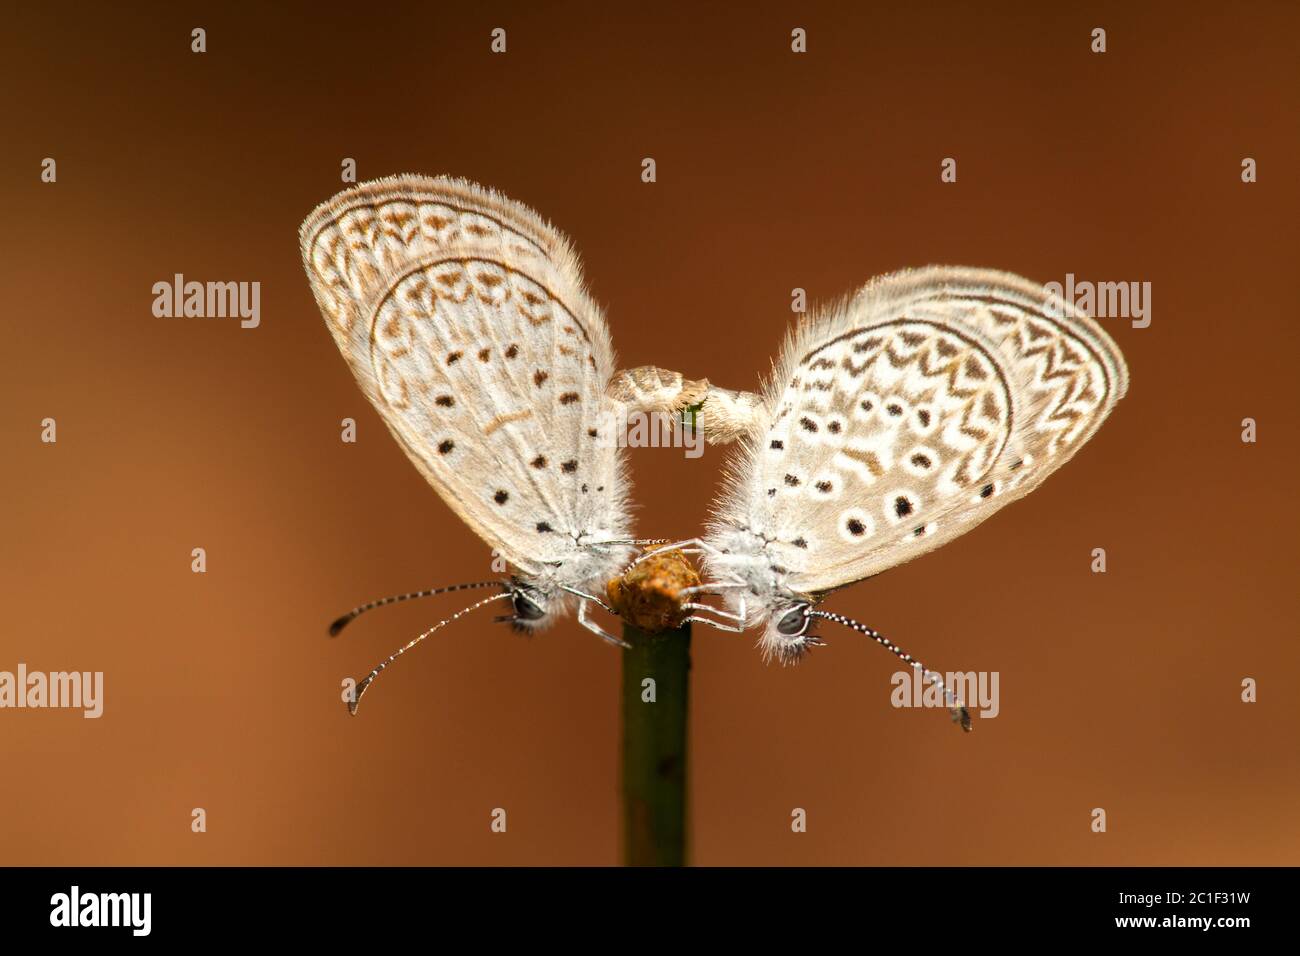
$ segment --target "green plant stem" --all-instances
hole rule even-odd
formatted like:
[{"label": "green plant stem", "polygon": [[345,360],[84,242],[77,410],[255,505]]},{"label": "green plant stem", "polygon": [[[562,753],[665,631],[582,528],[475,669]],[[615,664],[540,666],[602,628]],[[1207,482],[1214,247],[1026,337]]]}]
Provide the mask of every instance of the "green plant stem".
[{"label": "green plant stem", "polygon": [[[624,861],[630,866],[681,866],[686,864],[690,626],[652,635],[625,623],[624,638],[633,646],[623,652],[622,702],[623,742],[622,752]],[[646,683],[647,678],[654,681],[652,702]]]}]

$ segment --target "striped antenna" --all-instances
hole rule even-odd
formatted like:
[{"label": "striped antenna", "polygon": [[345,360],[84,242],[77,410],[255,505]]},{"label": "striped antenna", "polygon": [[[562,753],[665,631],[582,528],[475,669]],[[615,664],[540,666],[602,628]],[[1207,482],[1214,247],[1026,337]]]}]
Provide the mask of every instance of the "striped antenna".
[{"label": "striped antenna", "polygon": [[477,609],[493,601],[512,597],[512,593],[508,591],[481,600],[461,610],[427,630],[396,651],[372,670],[357,686],[352,700],[348,702],[348,708],[351,715],[355,716],[361,699],[368,687],[386,667],[407,651],[444,626]]},{"label": "striped antenna", "polygon": [[875,630],[852,619],[837,613],[809,609],[807,615],[833,621],[866,635],[888,650],[905,663],[922,671],[922,680],[928,680],[941,689],[946,704],[954,722],[959,723],[963,730],[969,733],[972,729],[970,715],[964,703],[958,700],[945,685],[941,676],[938,672],[931,671],[920,662]]},{"label": "striped antenna", "polygon": [[508,589],[508,585],[500,580],[453,585],[403,594],[369,602],[351,610],[334,621],[329,628],[329,636],[335,637],[354,619],[367,611],[395,603],[456,591],[494,586]]}]

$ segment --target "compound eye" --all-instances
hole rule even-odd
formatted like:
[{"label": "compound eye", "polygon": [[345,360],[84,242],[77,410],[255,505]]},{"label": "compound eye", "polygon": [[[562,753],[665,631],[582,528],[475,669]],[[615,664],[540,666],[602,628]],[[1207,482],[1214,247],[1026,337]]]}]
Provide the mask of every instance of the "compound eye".
[{"label": "compound eye", "polygon": [[811,619],[808,613],[809,604],[804,603],[796,605],[777,622],[777,632],[786,637],[799,637],[805,633]]},{"label": "compound eye", "polygon": [[545,617],[546,612],[524,592],[516,590],[513,595],[512,601],[516,617],[522,620],[535,621]]}]

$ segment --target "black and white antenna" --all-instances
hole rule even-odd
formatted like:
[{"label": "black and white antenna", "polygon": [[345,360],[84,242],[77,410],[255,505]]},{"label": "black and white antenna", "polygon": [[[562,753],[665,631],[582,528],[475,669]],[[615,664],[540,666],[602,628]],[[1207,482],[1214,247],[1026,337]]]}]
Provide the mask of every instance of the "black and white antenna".
[{"label": "black and white antenna", "polygon": [[954,722],[959,724],[966,733],[972,730],[970,715],[965,705],[948,689],[939,673],[928,669],[918,660],[878,632],[855,620],[834,612],[808,609],[806,613],[810,616],[826,619],[850,628],[871,638],[908,665],[921,671],[923,680],[927,680],[941,689],[946,704]]}]

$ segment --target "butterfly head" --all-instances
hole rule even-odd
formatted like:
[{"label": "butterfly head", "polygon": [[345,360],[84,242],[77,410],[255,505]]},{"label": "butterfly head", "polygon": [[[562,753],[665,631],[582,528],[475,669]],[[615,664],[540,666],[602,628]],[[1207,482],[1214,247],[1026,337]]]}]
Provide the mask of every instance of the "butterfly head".
[{"label": "butterfly head", "polygon": [[510,582],[510,597],[513,613],[499,617],[495,620],[510,623],[516,630],[529,633],[546,628],[555,620],[563,602],[554,599],[553,595],[539,587],[515,579]]},{"label": "butterfly head", "polygon": [[766,658],[777,657],[783,663],[795,663],[812,647],[822,643],[812,632],[813,619],[811,602],[806,600],[784,600],[772,608],[768,615],[765,630],[760,643]]}]

